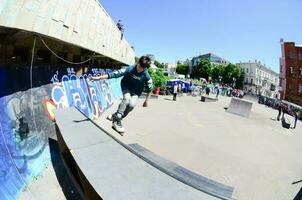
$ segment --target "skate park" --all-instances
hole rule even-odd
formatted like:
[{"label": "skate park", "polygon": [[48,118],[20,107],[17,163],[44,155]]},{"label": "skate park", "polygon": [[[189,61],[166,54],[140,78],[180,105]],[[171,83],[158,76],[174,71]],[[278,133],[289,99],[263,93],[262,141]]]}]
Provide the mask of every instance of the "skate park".
[{"label": "skate park", "polygon": [[[277,111],[265,107],[254,102],[251,108],[247,109],[248,118],[224,110],[231,105],[231,98],[220,96],[218,101],[200,101],[200,96],[195,97],[183,95],[173,102],[171,96],[162,96],[151,98],[149,108],[141,107],[144,100],[140,99],[135,109],[124,121],[126,132],[123,137],[111,129],[111,122],[105,119],[107,115],[116,111],[121,96],[120,79],[107,81],[89,82],[86,78],[92,75],[118,69],[122,66],[134,64],[135,51],[125,38],[120,41],[120,34],[113,21],[103,7],[95,0],[86,0],[78,1],[71,6],[69,12],[65,13],[67,3],[52,0],[47,2],[4,0],[0,5],[0,34],[1,38],[0,73],[0,145],[0,168],[1,180],[0,199],[9,200],[20,199],[24,200],[37,199],[210,199],[293,199],[301,189],[301,162],[298,158],[301,150],[301,124],[295,129],[283,129],[278,121],[271,120],[277,116]],[[80,12],[74,17],[74,10],[79,8]]]}]

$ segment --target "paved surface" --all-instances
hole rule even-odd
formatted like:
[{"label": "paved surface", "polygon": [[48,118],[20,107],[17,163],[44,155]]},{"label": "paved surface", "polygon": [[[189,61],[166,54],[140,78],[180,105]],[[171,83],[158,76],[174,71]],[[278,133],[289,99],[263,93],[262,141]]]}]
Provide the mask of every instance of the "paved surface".
[{"label": "paved surface", "polygon": [[51,160],[48,164],[48,167],[43,171],[41,175],[35,178],[21,194],[19,200],[66,200],[64,199],[71,200],[82,200],[82,199],[75,186],[71,180],[69,176],[66,176],[67,172],[64,165],[59,153],[58,145],[55,139],[49,139],[50,152]]},{"label": "paved surface", "polygon": [[27,187],[21,195],[19,199],[22,200],[35,200],[42,199],[49,200],[53,199],[62,200],[66,199],[62,190],[59,186],[59,183],[57,182],[55,173],[50,163],[50,167],[46,168],[44,172]]},{"label": "paved surface", "polygon": [[[158,99],[151,99],[148,108],[141,107],[144,99],[140,99],[135,109],[124,121],[126,131],[125,135],[121,136],[111,129],[111,122],[105,119],[107,114],[116,110],[117,103],[108,112],[103,114],[96,122],[107,130],[113,135],[127,144],[137,143],[155,153],[199,174],[234,188],[233,198],[242,199],[272,199],[276,200],[293,199],[302,186],[302,182],[292,185],[291,182],[302,180],[302,162],[300,158],[302,135],[302,127],[299,122],[296,129],[283,129],[280,122],[275,121],[278,112],[257,103],[254,103],[249,119],[225,112],[224,107],[229,106],[230,98],[220,96],[218,102],[201,102],[199,97],[184,96],[178,97],[176,102],[172,101],[172,96],[165,96]],[[288,117],[292,122],[293,120],[289,115]]]},{"label": "paved surface", "polygon": [[129,151],[123,146],[98,128],[75,108],[67,108],[65,109],[59,109],[54,111],[56,122],[60,130],[60,132],[77,165],[94,189],[103,199],[110,200],[117,200],[121,199],[134,200],[148,199],[153,200],[170,200],[171,198],[181,200],[193,200],[198,199],[202,200],[219,199],[208,195],[180,182],[155,168]]}]

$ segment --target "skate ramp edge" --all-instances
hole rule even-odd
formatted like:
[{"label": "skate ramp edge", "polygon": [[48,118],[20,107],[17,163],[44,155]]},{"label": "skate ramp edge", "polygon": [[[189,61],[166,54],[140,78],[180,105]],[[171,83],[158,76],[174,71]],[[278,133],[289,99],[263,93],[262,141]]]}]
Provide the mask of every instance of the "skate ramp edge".
[{"label": "skate ramp edge", "polygon": [[[231,199],[233,188],[220,184],[205,178],[201,179],[198,175],[173,163],[156,156],[142,147],[137,145],[125,145],[102,129],[95,124],[75,108],[68,108],[64,109],[58,109],[54,111],[56,123],[56,129],[60,153],[69,171],[85,199],[104,199],[108,200],[115,199],[129,199],[133,200],[150,199],[168,200],[173,199],[180,200],[184,199],[188,200],[193,199],[207,200],[216,199]],[[198,188],[200,180],[207,184],[208,190],[204,188]],[[159,160],[165,161],[166,165],[159,166]],[[169,170],[168,166],[175,171]]]},{"label": "skate ramp edge", "polygon": [[248,118],[250,114],[252,107],[253,103],[250,101],[242,99],[236,98],[233,97],[230,102],[228,109],[227,107],[227,112],[235,114]]}]

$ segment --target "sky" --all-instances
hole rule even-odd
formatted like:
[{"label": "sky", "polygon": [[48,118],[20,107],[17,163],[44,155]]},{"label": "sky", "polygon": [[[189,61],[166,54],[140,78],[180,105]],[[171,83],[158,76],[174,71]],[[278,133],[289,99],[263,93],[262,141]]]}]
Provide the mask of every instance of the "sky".
[{"label": "sky", "polygon": [[174,63],[178,60],[182,60],[210,52],[220,56],[234,63],[243,62],[257,59],[275,71],[279,73],[279,58],[281,54],[280,38],[287,42],[294,42],[302,45],[302,0],[142,0],[99,0],[105,9],[114,21],[122,20],[125,28],[124,34],[126,39],[135,49],[136,56],[151,54],[155,55],[155,59],[161,62],[167,62]]}]

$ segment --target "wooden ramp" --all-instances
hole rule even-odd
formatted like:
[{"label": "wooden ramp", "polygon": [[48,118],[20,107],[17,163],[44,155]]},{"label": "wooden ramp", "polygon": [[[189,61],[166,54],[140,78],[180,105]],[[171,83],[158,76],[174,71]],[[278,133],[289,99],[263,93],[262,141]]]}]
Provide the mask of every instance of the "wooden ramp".
[{"label": "wooden ramp", "polygon": [[208,192],[197,189],[182,181],[177,180],[177,177],[168,174],[163,170],[160,169],[146,158],[145,159],[130,147],[122,143],[98,127],[75,108],[67,108],[65,109],[59,109],[54,111],[56,123],[58,141],[61,155],[79,188],[85,199],[126,200],[168,200],[172,199],[181,200],[197,200],[231,199],[230,196],[233,190],[226,196],[216,193],[212,191]]}]

